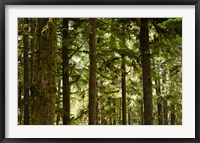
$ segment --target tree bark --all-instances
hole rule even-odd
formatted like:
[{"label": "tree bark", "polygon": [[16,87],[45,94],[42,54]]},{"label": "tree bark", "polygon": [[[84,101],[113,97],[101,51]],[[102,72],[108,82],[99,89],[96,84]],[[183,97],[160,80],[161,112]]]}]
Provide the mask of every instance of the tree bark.
[{"label": "tree bark", "polygon": [[21,82],[18,82],[18,107],[20,110],[20,114],[18,114],[18,123],[19,125],[23,124],[22,121],[22,117],[23,113],[22,115],[23,110],[22,105],[23,107],[22,102],[22,98],[21,100],[22,94],[22,87],[23,89],[22,84]]},{"label": "tree bark", "polygon": [[29,65],[28,61],[29,63],[28,56],[29,47],[28,38],[28,22],[29,22],[27,18],[24,18],[24,29],[23,36],[24,52],[24,125],[29,125]]},{"label": "tree bark", "polygon": [[164,125],[168,125],[168,112],[167,101],[167,97],[164,97],[163,100],[163,107],[164,121]]},{"label": "tree bark", "polygon": [[[168,105],[167,100],[167,98],[166,95],[163,99],[163,111],[164,121],[164,125],[168,125],[168,108],[167,103]],[[163,84],[165,84],[166,80],[166,70],[163,71],[163,76],[162,81],[163,79]],[[164,91],[164,86],[163,89]]]},{"label": "tree bark", "polygon": [[113,124],[116,125],[116,116],[117,118],[116,113],[117,115],[116,110],[116,98],[112,98],[113,102],[113,109],[114,107],[113,114]]},{"label": "tree bark", "polygon": [[62,59],[63,63],[62,61],[63,77],[63,125],[69,125],[70,123],[70,92],[69,75],[69,56],[68,41],[67,41],[69,37],[68,29],[69,21],[67,18],[64,18],[63,21],[63,44],[62,55]]},{"label": "tree bark", "polygon": [[144,125],[144,102],[142,98],[139,102],[140,104],[140,117],[141,125]]},{"label": "tree bark", "polygon": [[57,71],[56,67],[57,45],[57,40],[56,27],[55,27],[53,19],[40,18],[38,19],[37,20],[37,42],[38,50],[36,56],[37,65],[36,66],[36,71],[33,84],[32,83],[31,92],[35,95],[33,95],[35,99],[34,111],[33,120],[33,124],[42,125],[52,125],[54,124],[55,112],[55,106],[56,84],[56,71]]},{"label": "tree bark", "polygon": [[123,54],[121,58],[122,58],[121,69],[122,69],[121,80],[122,95],[122,121],[123,125],[126,125],[126,74],[125,61],[125,57]]},{"label": "tree bark", "polygon": [[171,125],[175,125],[175,105],[173,103],[171,106]]},{"label": "tree bark", "polygon": [[149,39],[148,23],[148,19],[144,18],[141,18],[140,21],[140,47],[142,59],[142,68],[143,82],[143,86],[144,104],[144,121],[145,125],[152,125],[153,121],[152,116],[152,90],[151,73],[151,67],[150,56]]},{"label": "tree bark", "polygon": [[57,112],[56,125],[59,125],[60,123],[60,117],[61,119],[60,115],[60,111],[59,113],[60,109],[60,104],[59,100],[60,102],[61,88],[61,79],[59,75],[58,80],[58,90],[57,94],[58,92],[57,99],[57,109],[58,111]]},{"label": "tree bark", "polygon": [[[34,73],[35,69],[34,71],[35,57],[35,43],[36,35],[35,31],[36,21],[33,17],[31,20],[31,37],[32,35],[31,42],[31,50],[30,65],[30,85],[32,85],[34,76]],[[31,91],[31,97],[30,95],[31,101],[30,103],[29,101],[30,105],[30,116],[31,114],[30,119],[30,124],[32,124],[32,118],[34,107],[34,97]]]},{"label": "tree bark", "polygon": [[156,80],[155,79],[156,89],[156,93],[158,97],[157,98],[157,103],[158,117],[158,125],[163,125],[163,117],[162,112],[163,114],[162,109],[162,99],[161,94],[160,83],[160,79]]},{"label": "tree bark", "polygon": [[97,97],[96,88],[96,69],[97,65],[96,60],[96,19],[92,18],[90,20],[89,18],[90,28],[89,43],[89,47],[90,51],[89,52],[90,64],[89,81],[89,125],[95,125],[96,123],[96,95]]}]

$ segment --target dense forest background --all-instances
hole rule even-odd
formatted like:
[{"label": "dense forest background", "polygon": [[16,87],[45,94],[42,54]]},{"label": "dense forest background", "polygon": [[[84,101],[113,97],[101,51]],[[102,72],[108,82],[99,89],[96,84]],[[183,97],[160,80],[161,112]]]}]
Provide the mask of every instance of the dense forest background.
[{"label": "dense forest background", "polygon": [[118,125],[181,125],[182,123],[182,18],[78,18],[18,18],[18,124],[21,125]]}]

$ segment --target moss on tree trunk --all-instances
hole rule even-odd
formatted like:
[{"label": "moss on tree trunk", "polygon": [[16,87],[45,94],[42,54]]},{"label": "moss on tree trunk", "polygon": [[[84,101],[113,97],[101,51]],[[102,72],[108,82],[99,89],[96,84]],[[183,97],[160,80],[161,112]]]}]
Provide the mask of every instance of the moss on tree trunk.
[{"label": "moss on tree trunk", "polygon": [[37,59],[37,69],[35,73],[33,85],[32,83],[32,92],[34,95],[35,104],[34,107],[33,124],[44,125],[54,125],[55,106],[56,84],[56,53],[57,47],[56,28],[53,19],[49,19],[39,18],[41,19],[37,19],[37,40],[38,50],[36,55]]}]

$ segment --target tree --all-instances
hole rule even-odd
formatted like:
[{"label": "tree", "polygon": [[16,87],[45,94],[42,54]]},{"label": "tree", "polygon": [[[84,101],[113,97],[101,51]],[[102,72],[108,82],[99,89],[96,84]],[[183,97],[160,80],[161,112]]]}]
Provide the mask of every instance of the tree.
[{"label": "tree", "polygon": [[56,28],[53,19],[39,18],[41,19],[37,19],[37,43],[38,47],[36,56],[37,60],[36,67],[36,71],[34,81],[31,87],[31,92],[32,92],[35,99],[34,111],[33,120],[33,124],[44,125],[54,125],[55,106],[56,84],[56,60],[55,62],[56,56],[57,45]]},{"label": "tree", "polygon": [[142,68],[143,86],[144,104],[144,123],[147,125],[152,125],[152,90],[151,73],[151,67],[150,56],[149,39],[148,21],[149,20],[145,18],[141,18],[140,21],[140,47],[142,59]]},{"label": "tree", "polygon": [[[54,19],[50,18],[18,18],[18,124],[40,125],[127,125],[181,125],[182,123],[182,22],[181,18],[102,18],[58,18]],[[26,110],[30,110],[28,114]]]},{"label": "tree", "polygon": [[62,61],[63,77],[63,124],[66,125],[70,124],[70,90],[69,73],[69,52],[68,52],[69,50],[68,45],[69,45],[68,43],[69,35],[68,31],[69,19],[65,18],[63,20],[63,42],[62,55],[62,59],[63,63]]},{"label": "tree", "polygon": [[28,29],[29,31],[28,23],[28,19],[26,18],[24,18],[23,40],[24,48],[24,125],[29,125],[29,67],[28,60],[29,62],[28,57],[29,46],[28,39]]},{"label": "tree", "polygon": [[89,43],[90,52],[89,53],[90,61],[90,65],[89,82],[89,125],[95,125],[96,123],[96,95],[97,97],[96,88],[96,57],[96,45],[95,41],[96,29],[96,19],[90,18],[92,19],[89,19],[90,24],[90,28]]}]

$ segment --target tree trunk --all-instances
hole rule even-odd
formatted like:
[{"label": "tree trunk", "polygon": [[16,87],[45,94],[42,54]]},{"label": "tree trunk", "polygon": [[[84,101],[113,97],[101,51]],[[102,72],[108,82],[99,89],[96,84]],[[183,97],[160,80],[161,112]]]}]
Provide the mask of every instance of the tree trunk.
[{"label": "tree trunk", "polygon": [[156,93],[158,97],[157,99],[157,103],[158,117],[158,125],[163,125],[163,121],[162,108],[162,99],[161,94],[160,83],[160,79],[156,80],[155,79],[156,89]]},{"label": "tree trunk", "polygon": [[26,18],[24,18],[24,29],[23,36],[24,52],[24,125],[29,125],[29,65],[28,60],[29,62],[28,57],[29,46],[28,39],[28,19]]},{"label": "tree trunk", "polygon": [[125,61],[125,57],[126,56],[122,55],[122,61],[121,66],[122,72],[121,77],[121,81],[122,95],[122,119],[123,125],[126,125],[126,74]]},{"label": "tree trunk", "polygon": [[173,103],[171,106],[171,125],[175,125],[175,105]]},{"label": "tree trunk", "polygon": [[36,56],[37,65],[36,66],[36,72],[34,77],[34,81],[31,88],[31,92],[34,94],[35,100],[34,113],[33,118],[34,124],[41,125],[53,125],[54,123],[55,111],[55,106],[56,84],[56,71],[57,71],[56,67],[57,45],[56,27],[55,27],[53,19],[52,19],[41,18],[37,19],[37,40],[38,50]]},{"label": "tree trunk", "polygon": [[142,125],[144,125],[144,104],[143,99],[139,101],[140,105],[140,117],[141,119],[140,118],[141,124]]},{"label": "tree trunk", "polygon": [[113,124],[116,125],[116,116],[117,118],[116,113],[116,98],[112,98],[113,102],[113,106],[114,110],[113,111]]},{"label": "tree trunk", "polygon": [[[30,85],[32,85],[34,76],[34,73],[35,69],[34,71],[35,57],[35,41],[36,37],[35,32],[35,26],[36,22],[35,24],[36,21],[33,17],[31,20],[31,37],[32,35],[31,44],[31,50],[30,65]],[[32,124],[32,118],[34,107],[34,97],[31,91],[31,97],[30,95],[31,99],[31,102],[29,102],[30,104],[30,116],[31,114],[30,119],[30,124]]]},{"label": "tree trunk", "polygon": [[23,116],[22,112],[23,114],[23,110],[22,105],[23,107],[22,102],[22,98],[21,100],[22,94],[22,87],[23,89],[22,84],[21,82],[18,82],[18,107],[20,110],[20,114],[18,114],[18,124],[21,125],[22,123],[22,114]]},{"label": "tree trunk", "polygon": [[140,21],[140,47],[142,58],[142,68],[143,82],[143,86],[144,104],[144,121],[145,125],[152,125],[153,122],[152,117],[152,90],[151,73],[151,67],[150,56],[149,39],[148,23],[148,19],[144,18],[141,18]]},{"label": "tree trunk", "polygon": [[131,111],[129,107],[128,110],[128,125],[131,125]]},{"label": "tree trunk", "polygon": [[63,77],[63,125],[69,125],[70,123],[70,92],[69,75],[69,56],[68,41],[69,35],[68,30],[69,20],[66,18],[64,18],[63,21],[63,42],[62,57],[63,63],[62,61]]},{"label": "tree trunk", "polygon": [[90,65],[89,82],[89,125],[95,125],[96,123],[96,95],[97,97],[96,88],[96,65],[97,67],[96,58],[96,39],[96,19],[92,18],[90,20],[89,18],[90,24],[90,31],[89,40],[89,44],[90,52],[89,50]]},{"label": "tree trunk", "polygon": [[121,107],[122,103],[122,98],[117,98],[119,99],[119,103],[120,107],[119,110],[118,123],[120,126],[122,123],[122,105]]},{"label": "tree trunk", "polygon": [[[167,101],[167,97],[165,96],[163,99],[163,111],[164,121],[164,125],[168,125],[168,108],[167,103],[168,105]],[[166,80],[166,70],[164,70],[163,73],[163,79],[162,77],[163,81],[163,86],[165,84]],[[164,90],[164,86],[163,89],[161,90]]]},{"label": "tree trunk", "polygon": [[61,80],[59,76],[58,79],[58,90],[57,94],[58,92],[57,98],[56,102],[57,100],[57,112],[56,125],[59,125],[60,123],[60,111],[59,113],[60,109],[60,102],[61,88]]},{"label": "tree trunk", "polygon": [[167,101],[167,97],[164,97],[163,100],[163,107],[164,121],[164,125],[168,125],[168,112]]}]

